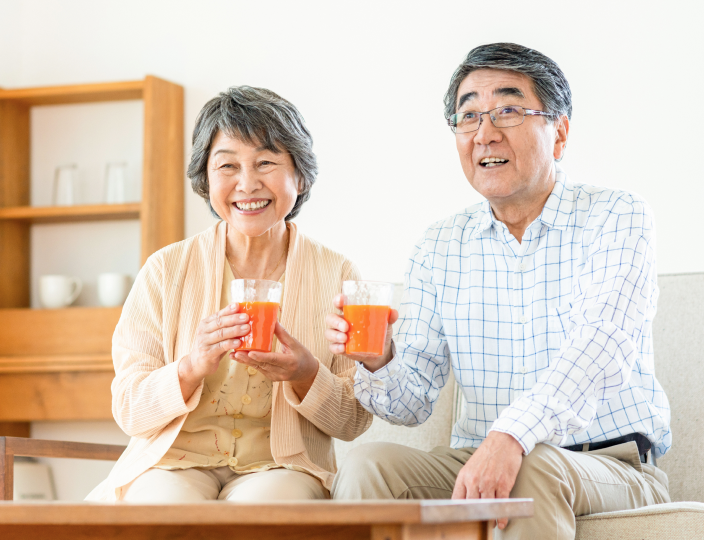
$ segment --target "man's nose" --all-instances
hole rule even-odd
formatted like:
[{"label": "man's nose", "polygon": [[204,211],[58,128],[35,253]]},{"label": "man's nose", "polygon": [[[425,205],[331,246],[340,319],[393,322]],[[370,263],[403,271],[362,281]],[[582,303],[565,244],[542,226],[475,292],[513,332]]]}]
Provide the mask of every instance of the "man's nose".
[{"label": "man's nose", "polygon": [[475,135],[474,140],[475,144],[487,145],[493,142],[500,142],[502,139],[502,135],[501,130],[492,123],[489,113],[484,113],[481,117],[480,125]]}]

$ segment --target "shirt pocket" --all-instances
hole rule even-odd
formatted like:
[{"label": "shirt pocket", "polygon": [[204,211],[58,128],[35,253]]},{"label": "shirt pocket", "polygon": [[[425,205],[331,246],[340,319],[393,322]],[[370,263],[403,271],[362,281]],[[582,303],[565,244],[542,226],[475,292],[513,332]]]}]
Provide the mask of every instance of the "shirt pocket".
[{"label": "shirt pocket", "polygon": [[567,338],[568,335],[574,325],[570,320],[569,316],[572,305],[571,303],[566,303],[553,308],[548,308],[548,327],[547,331],[548,335],[548,348],[551,359],[559,351],[562,344]]}]

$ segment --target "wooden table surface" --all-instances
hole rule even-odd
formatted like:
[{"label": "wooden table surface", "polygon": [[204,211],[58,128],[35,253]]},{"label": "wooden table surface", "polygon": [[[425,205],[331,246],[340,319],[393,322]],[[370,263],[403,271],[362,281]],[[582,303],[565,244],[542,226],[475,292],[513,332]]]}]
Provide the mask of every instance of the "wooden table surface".
[{"label": "wooden table surface", "polygon": [[239,539],[263,540],[308,539],[363,540],[484,539],[491,538],[494,519],[501,517],[518,518],[531,516],[534,511],[532,499],[501,499],[460,501],[440,500],[410,501],[364,501],[356,502],[334,501],[286,502],[259,504],[216,501],[178,505],[163,505],[44,502],[0,501],[0,539],[11,540],[22,538],[83,539],[95,538],[108,539],[216,539],[220,540]]}]

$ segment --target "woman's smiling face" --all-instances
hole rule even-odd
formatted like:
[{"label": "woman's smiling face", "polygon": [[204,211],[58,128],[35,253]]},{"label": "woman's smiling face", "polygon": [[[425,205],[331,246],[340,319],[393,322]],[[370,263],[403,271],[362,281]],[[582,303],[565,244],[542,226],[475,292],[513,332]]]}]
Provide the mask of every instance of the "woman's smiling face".
[{"label": "woman's smiling face", "polygon": [[241,233],[250,237],[261,236],[283,221],[293,208],[298,195],[298,176],[291,155],[285,151],[277,153],[262,147],[250,144],[229,136],[220,130],[213,140],[208,160],[208,176],[210,200],[212,206],[219,216]]}]

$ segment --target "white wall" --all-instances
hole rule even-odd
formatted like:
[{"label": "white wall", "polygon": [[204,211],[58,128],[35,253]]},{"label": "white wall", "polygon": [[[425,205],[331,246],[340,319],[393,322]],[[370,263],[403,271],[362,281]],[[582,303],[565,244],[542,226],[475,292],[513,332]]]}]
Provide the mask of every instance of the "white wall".
[{"label": "white wall", "polygon": [[[538,49],[557,61],[566,73],[575,96],[569,148],[562,167],[577,181],[636,190],[650,202],[657,218],[659,271],[668,273],[704,271],[704,251],[697,246],[704,182],[697,156],[701,150],[704,119],[698,91],[704,86],[701,58],[704,44],[699,23],[704,13],[700,1],[646,2],[595,2],[533,1],[475,2],[355,1],[246,2],[227,0],[176,1],[0,0],[0,87],[15,87],[138,79],[150,73],[182,84],[186,90],[186,149],[196,115],[205,101],[230,85],[247,84],[272,88],[300,108],[315,138],[321,171],[313,195],[297,222],[305,232],[352,257],[368,279],[400,281],[410,248],[428,224],[481,200],[462,177],[451,134],[442,117],[442,97],[451,74],[464,55],[476,44],[510,40]],[[50,232],[35,231],[36,245],[52,246],[32,253],[35,268],[61,267],[61,272],[83,272],[87,279],[101,269],[95,261],[83,261],[69,249],[59,247]],[[129,241],[116,242],[114,234],[135,235],[134,230],[72,229],[63,241],[88,245],[111,244],[124,257],[104,262],[130,273],[134,254]],[[102,138],[74,132],[77,157],[95,171],[105,159],[136,159],[126,145],[123,157],[109,158]],[[186,234],[193,235],[213,223],[202,200],[189,193],[186,206]],[[57,146],[32,162],[33,186],[41,186],[58,160]],[[56,123],[62,111],[46,111],[32,120],[50,126],[42,136],[60,142],[67,132]],[[141,136],[131,123],[108,120],[116,111],[101,110],[116,136],[132,141]],[[64,426],[74,438],[91,439],[92,429]],[[36,425],[34,435],[49,433],[47,425]]]}]

